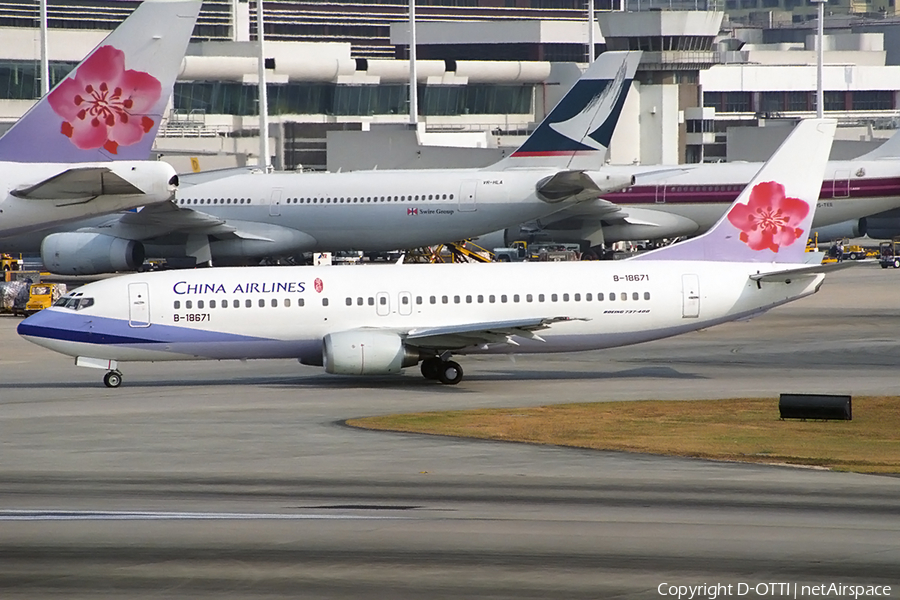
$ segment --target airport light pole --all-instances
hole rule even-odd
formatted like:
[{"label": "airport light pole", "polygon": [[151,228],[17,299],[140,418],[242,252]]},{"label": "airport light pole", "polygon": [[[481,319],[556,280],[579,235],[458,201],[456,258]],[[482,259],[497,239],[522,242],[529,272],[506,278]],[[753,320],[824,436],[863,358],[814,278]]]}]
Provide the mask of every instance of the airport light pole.
[{"label": "airport light pole", "polygon": [[827,0],[809,0],[817,4],[817,33],[816,37],[817,55],[817,84],[816,107],[817,118],[823,118],[824,114],[824,94],[823,73],[824,51],[824,6]]},{"label": "airport light pole", "polygon": [[409,111],[410,125],[416,128],[418,120],[417,90],[416,51],[415,1],[416,0],[409,0],[409,71],[410,75],[409,92]]},{"label": "airport light pole", "polygon": [[48,46],[47,0],[40,0],[40,13],[39,17],[40,23],[40,39],[41,61],[41,88],[42,96],[46,96],[50,89],[49,65]]},{"label": "airport light pole", "polygon": [[588,62],[589,64],[593,62],[595,58],[595,35],[594,30],[595,18],[595,8],[594,4],[595,0],[588,0]]},{"label": "airport light pole", "polygon": [[265,72],[264,33],[263,0],[256,0],[257,17],[258,57],[258,93],[259,99],[258,103],[260,135],[258,167],[267,173],[269,169],[268,123],[267,90]]}]

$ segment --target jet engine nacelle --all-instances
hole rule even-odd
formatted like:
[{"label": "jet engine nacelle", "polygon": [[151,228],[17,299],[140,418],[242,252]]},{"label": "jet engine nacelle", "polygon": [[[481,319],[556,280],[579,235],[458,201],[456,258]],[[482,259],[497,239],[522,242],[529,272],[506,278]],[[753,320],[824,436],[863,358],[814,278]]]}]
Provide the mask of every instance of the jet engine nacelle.
[{"label": "jet engine nacelle", "polygon": [[865,236],[868,230],[867,219],[855,219],[822,227],[817,227],[813,229],[814,233],[818,234],[818,239],[822,242],[845,238],[855,238]]},{"label": "jet engine nacelle", "polygon": [[[878,217],[880,216],[871,216],[862,219],[866,224],[866,232],[870,238],[877,239],[891,239],[900,235],[900,217],[894,216]],[[891,211],[886,215],[895,212]]]},{"label": "jet engine nacelle", "polygon": [[326,335],[324,339],[323,360],[326,372],[334,374],[365,375],[373,375],[398,373],[403,367],[414,366],[419,360],[418,352],[408,348],[396,333],[385,331],[360,329]]},{"label": "jet engine nacelle", "polygon": [[116,271],[135,270],[143,263],[145,257],[144,246],[139,242],[101,234],[82,232],[54,233],[44,238],[41,247],[41,255],[44,266],[53,273],[71,275],[91,275]]}]

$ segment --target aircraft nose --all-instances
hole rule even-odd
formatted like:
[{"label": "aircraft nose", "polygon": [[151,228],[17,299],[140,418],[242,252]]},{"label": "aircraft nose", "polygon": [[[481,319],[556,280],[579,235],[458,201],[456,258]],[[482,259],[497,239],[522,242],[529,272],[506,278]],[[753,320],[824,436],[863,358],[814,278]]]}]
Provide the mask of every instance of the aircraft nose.
[{"label": "aircraft nose", "polygon": [[73,330],[77,328],[78,316],[57,310],[45,309],[26,318],[17,326],[17,333],[30,341],[40,344],[40,340],[58,340],[69,339]]}]

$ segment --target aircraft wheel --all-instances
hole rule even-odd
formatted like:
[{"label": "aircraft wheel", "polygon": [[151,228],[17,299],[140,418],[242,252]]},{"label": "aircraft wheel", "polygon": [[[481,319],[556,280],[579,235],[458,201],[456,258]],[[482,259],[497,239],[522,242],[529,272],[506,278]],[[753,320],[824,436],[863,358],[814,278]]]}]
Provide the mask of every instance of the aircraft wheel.
[{"label": "aircraft wheel", "polygon": [[449,385],[454,385],[459,383],[463,377],[463,371],[460,365],[453,361],[445,361],[441,366],[439,372],[439,379],[441,383]]},{"label": "aircraft wheel", "polygon": [[421,373],[426,379],[433,380],[438,380],[442,361],[436,357],[432,357],[423,360],[421,364]]},{"label": "aircraft wheel", "polygon": [[120,386],[122,382],[122,376],[120,372],[116,371],[109,371],[104,375],[103,381],[106,387],[111,388],[116,388]]}]

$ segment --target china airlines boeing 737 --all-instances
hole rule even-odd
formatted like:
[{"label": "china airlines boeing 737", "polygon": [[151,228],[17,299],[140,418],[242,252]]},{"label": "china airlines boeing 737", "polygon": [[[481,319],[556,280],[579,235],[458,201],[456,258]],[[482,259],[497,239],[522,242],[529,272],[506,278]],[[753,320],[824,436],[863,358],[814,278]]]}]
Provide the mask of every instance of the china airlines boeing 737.
[{"label": "china airlines boeing 737", "polygon": [[201,6],[200,0],[146,0],[66,77],[0,138],[0,236],[12,236],[92,216],[165,202],[173,198],[178,179],[173,167],[163,162],[147,161]]},{"label": "china airlines boeing 737", "polygon": [[[52,272],[66,274],[92,274],[138,267],[145,256],[164,258],[193,258],[197,263],[232,264],[311,251],[350,250],[380,251],[418,247],[467,238],[552,213],[569,205],[626,187],[634,180],[625,172],[609,178],[600,168],[639,61],[640,52],[608,52],[601,55],[533,133],[513,155],[486,169],[377,170],[342,173],[262,173],[237,175],[180,189],[177,201],[118,216],[100,224],[46,236],[41,247],[43,263]],[[3,250],[30,250],[16,241],[0,242]],[[590,177],[584,170],[595,169]]]},{"label": "china airlines boeing 737", "polygon": [[624,261],[556,263],[221,268],[128,275],[89,284],[62,298],[56,305],[24,320],[17,331],[29,341],[76,358],[76,365],[106,369],[105,384],[114,388],[123,381],[118,362],[210,359],[297,358],[302,364],[323,365],[328,373],[370,375],[394,373],[420,363],[423,376],[453,385],[463,379],[462,367],[450,358],[453,354],[561,352],[615,347],[667,337],[746,317],[815,293],[824,281],[823,266],[803,264],[804,250],[836,124],[833,119],[803,121],[757,174],[719,222],[705,235]]}]

